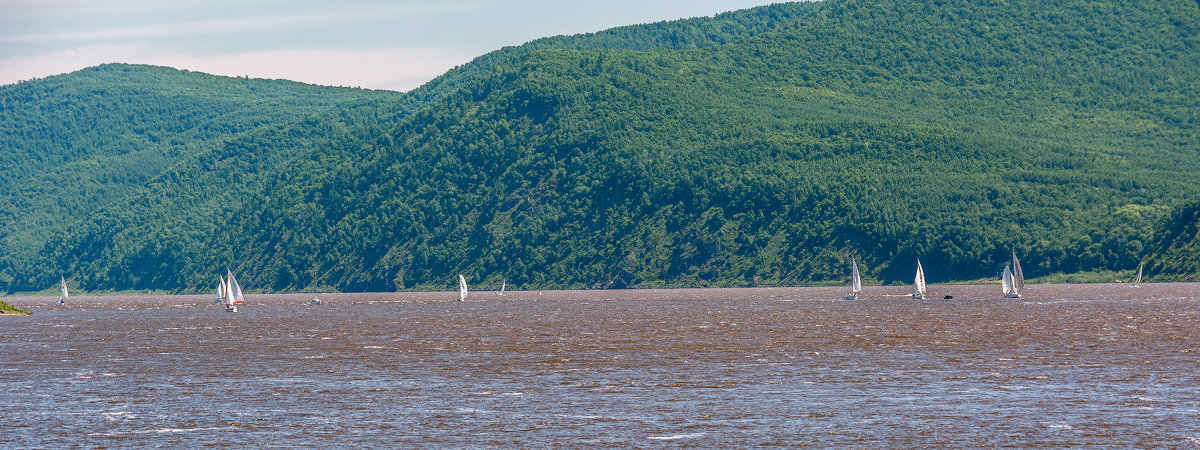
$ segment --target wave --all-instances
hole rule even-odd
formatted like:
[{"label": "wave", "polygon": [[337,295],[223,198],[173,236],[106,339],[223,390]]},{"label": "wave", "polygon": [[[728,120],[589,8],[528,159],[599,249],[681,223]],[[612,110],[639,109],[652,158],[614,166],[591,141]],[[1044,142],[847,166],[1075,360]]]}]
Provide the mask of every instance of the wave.
[{"label": "wave", "polygon": [[702,437],[705,433],[692,433],[688,434],[680,434],[669,436],[654,436],[648,437],[648,439],[655,440],[660,440],[664,441],[686,439]]}]

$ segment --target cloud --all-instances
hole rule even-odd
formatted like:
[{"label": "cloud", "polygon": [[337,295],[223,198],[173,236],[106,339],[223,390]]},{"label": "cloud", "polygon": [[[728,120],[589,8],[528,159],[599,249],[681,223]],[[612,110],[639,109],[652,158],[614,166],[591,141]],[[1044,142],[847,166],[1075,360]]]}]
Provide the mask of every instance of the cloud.
[{"label": "cloud", "polygon": [[103,45],[101,46],[88,46],[66,50],[30,56],[21,56],[8,58],[0,61],[0,84],[8,84],[19,81],[40,77],[65,73],[117,60],[116,57],[132,54],[137,50],[130,46]]},{"label": "cloud", "polygon": [[361,49],[280,49],[200,56],[161,51],[143,44],[90,46],[36,56],[12,58],[0,61],[0,85],[52,74],[60,74],[106,63],[117,62],[156,65],[226,76],[249,76],[253,78],[283,79],[319,85],[348,86],[405,91],[417,87],[456,66],[470,61],[476,55],[448,48],[414,48],[392,47]]},{"label": "cloud", "polygon": [[381,48],[377,49],[285,49],[200,57],[168,55],[159,56],[153,64],[229,76],[247,75],[256,78],[286,79],[312,84],[354,86],[379,89],[406,90],[412,89],[458,65],[468,62],[474,56],[444,49],[428,48]]},{"label": "cloud", "polygon": [[480,8],[476,3],[458,3],[452,4],[380,8],[337,11],[326,11],[187,21],[146,25],[133,25],[108,29],[43,32],[6,35],[0,35],[0,43],[25,43],[55,41],[88,41],[126,39],[141,39],[186,36],[226,35],[234,33],[247,33],[311,27],[324,24],[390,17],[413,16],[437,13],[443,13]]}]

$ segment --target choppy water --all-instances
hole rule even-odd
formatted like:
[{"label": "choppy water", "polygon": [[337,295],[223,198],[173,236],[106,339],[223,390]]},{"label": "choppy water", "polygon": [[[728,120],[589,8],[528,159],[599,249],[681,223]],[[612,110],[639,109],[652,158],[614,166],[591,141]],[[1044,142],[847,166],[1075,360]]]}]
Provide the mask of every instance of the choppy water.
[{"label": "choppy water", "polygon": [[1137,290],[1121,285],[1036,285],[1020,300],[997,299],[995,286],[934,286],[938,296],[951,291],[956,299],[915,301],[904,298],[905,287],[868,287],[861,301],[840,301],[843,289],[808,288],[656,291],[480,292],[460,304],[453,294],[326,294],[323,306],[308,306],[309,295],[251,295],[239,313],[226,313],[203,296],[73,297],[66,307],[53,306],[50,298],[6,298],[36,315],[0,319],[0,447],[149,446],[500,446],[740,447],[764,445],[877,446],[1200,446],[1200,308],[1198,284],[1148,284]]}]

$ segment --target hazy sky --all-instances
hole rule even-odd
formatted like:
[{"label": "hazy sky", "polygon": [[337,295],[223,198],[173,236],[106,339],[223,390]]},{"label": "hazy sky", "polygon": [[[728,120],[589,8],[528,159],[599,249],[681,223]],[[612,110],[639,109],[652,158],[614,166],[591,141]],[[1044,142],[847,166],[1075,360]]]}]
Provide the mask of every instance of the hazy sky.
[{"label": "hazy sky", "polygon": [[492,50],[548,36],[592,32],[618,26],[700,16],[774,3],[770,0],[383,0],[316,1],[302,0],[0,0],[0,85],[69,72],[109,62],[152,64],[222,75],[280,78],[316,84],[400,90],[412,89],[455,66]]}]

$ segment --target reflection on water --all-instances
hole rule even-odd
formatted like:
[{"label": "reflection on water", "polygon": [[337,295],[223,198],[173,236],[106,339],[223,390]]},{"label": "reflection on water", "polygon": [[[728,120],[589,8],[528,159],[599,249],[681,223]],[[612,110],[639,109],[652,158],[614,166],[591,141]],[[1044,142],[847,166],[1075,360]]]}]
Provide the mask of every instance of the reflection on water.
[{"label": "reflection on water", "polygon": [[1001,299],[996,286],[934,286],[934,294],[953,293],[954,300],[910,301],[904,287],[868,287],[859,301],[842,301],[842,288],[799,288],[661,291],[479,292],[460,304],[455,294],[323,294],[321,306],[308,306],[311,294],[250,296],[239,313],[226,313],[207,296],[75,297],[63,308],[46,298],[7,298],[16,306],[35,311],[34,317],[0,317],[0,447],[85,446],[316,445],[550,446],[558,443],[613,446],[681,445],[735,447],[764,445],[875,446],[1200,446],[1200,344],[1198,284],[1150,284],[1134,290],[1121,285],[1032,285],[1024,299]]}]

